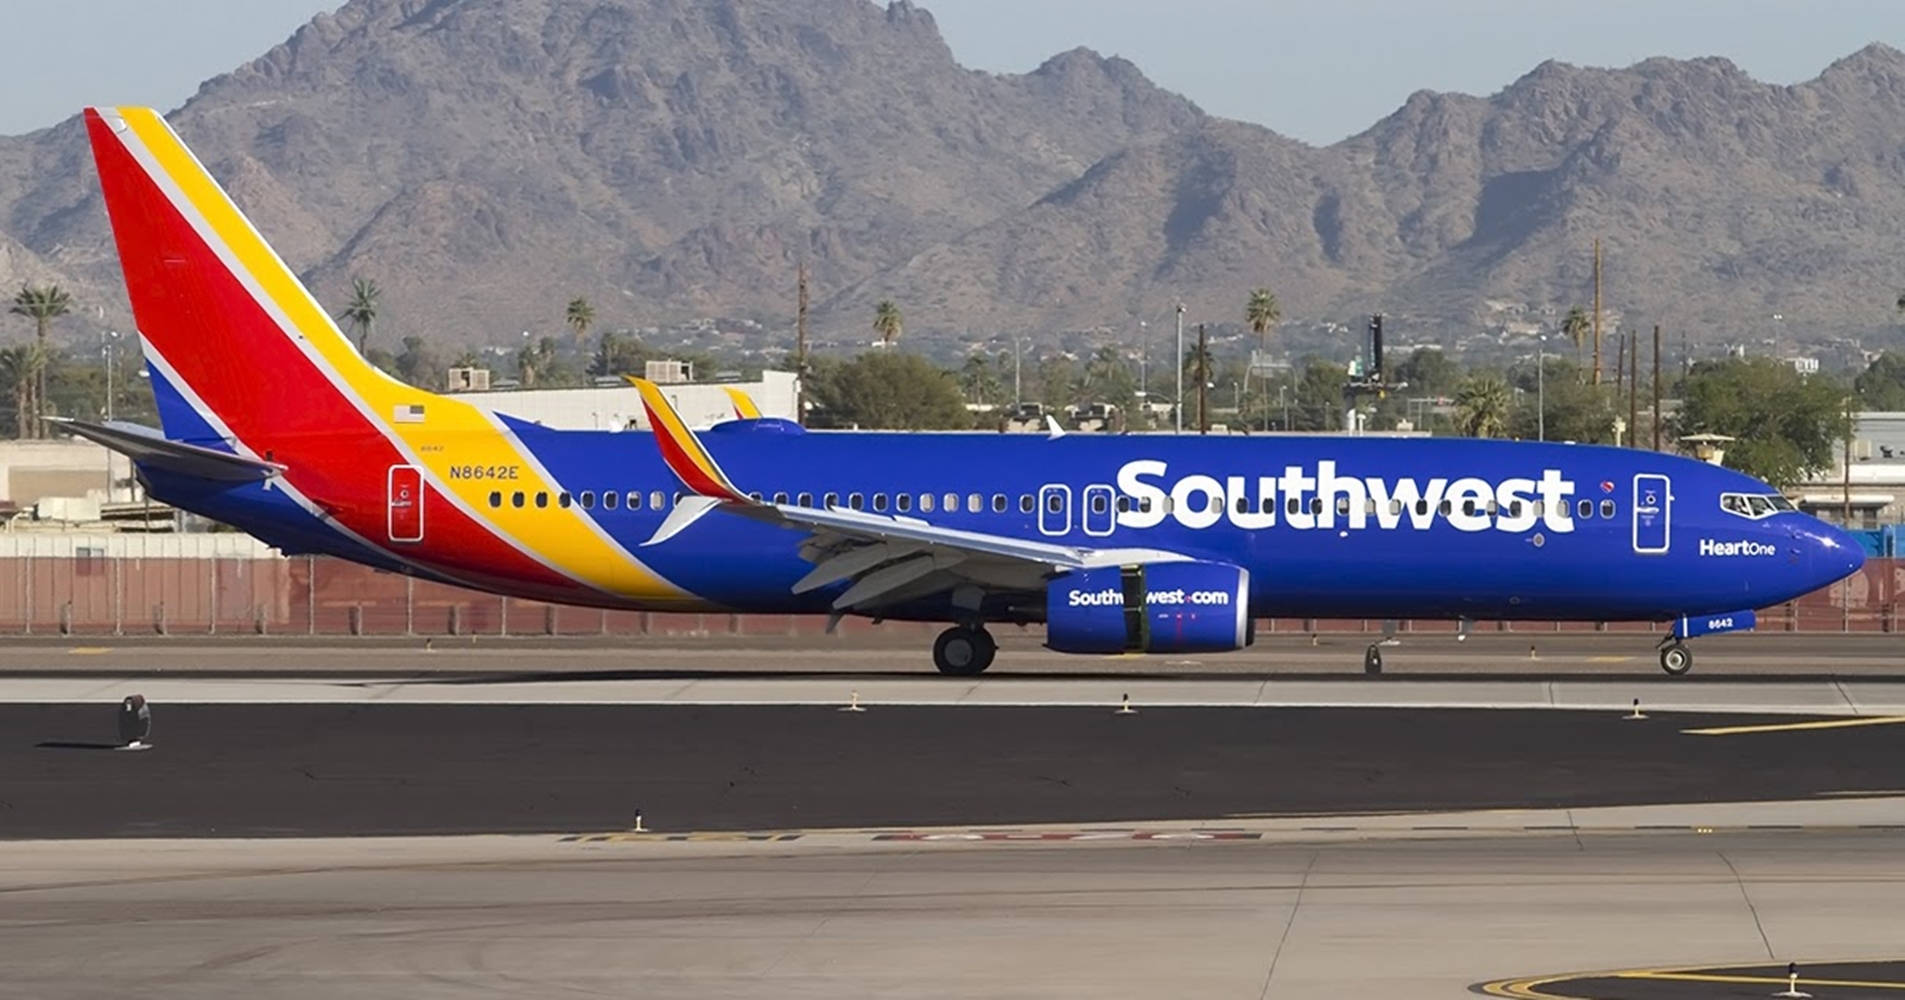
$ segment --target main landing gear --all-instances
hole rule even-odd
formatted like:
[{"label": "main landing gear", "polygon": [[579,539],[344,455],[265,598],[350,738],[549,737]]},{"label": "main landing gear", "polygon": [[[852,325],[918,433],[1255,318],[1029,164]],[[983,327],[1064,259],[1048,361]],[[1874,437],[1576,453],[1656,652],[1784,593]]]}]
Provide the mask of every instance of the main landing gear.
[{"label": "main landing gear", "polygon": [[935,642],[933,652],[934,664],[940,673],[951,676],[976,676],[985,671],[992,663],[996,652],[996,640],[981,626],[962,626],[951,627],[941,633]]},{"label": "main landing gear", "polygon": [[1693,663],[1692,653],[1688,647],[1677,638],[1671,638],[1660,648],[1659,657],[1661,668],[1671,676],[1683,676],[1691,670]]}]

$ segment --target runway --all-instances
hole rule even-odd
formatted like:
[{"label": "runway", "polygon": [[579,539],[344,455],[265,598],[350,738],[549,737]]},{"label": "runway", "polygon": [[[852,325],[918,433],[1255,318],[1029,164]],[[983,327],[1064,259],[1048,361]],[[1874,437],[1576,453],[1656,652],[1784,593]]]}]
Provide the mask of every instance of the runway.
[{"label": "runway", "polygon": [[[1590,635],[1530,668],[1501,645],[1451,649],[1446,669],[1375,679],[1308,667],[1300,647],[1253,671],[1124,664],[950,680],[899,668],[892,648],[646,649],[635,667],[621,649],[546,643],[445,652],[398,644],[12,646],[0,660],[0,982],[24,997],[322,998],[331,996],[964,997],[1570,996],[1646,1000],[1773,993],[1766,974],[1793,960],[1824,969],[1816,996],[1897,995],[1885,962],[1905,957],[1905,904],[1896,857],[1905,840],[1905,676],[1882,643],[1848,641],[1821,665],[1780,642],[1727,654],[1753,666],[1681,682],[1597,660],[1609,639]],[[112,750],[113,704],[136,689],[154,700],[150,750]]]},{"label": "runway", "polygon": [[[790,997],[1193,998],[1327,997],[1462,998],[1480,984],[1602,970],[1897,958],[1905,914],[1895,835],[1771,833],[1705,836],[1636,835],[1316,844],[1237,843],[1010,846],[888,844],[829,850],[782,844],[566,844],[528,838],[377,841],[86,842],[0,852],[0,979],[12,994],[52,1000],[105,996],[306,1000],[344,996],[426,998],[592,996],[764,1000]],[[1676,997],[1767,996],[1778,987],[1706,984]],[[1659,998],[1660,992],[1595,992],[1594,998]],[[1875,995],[1813,988],[1819,997]]]}]

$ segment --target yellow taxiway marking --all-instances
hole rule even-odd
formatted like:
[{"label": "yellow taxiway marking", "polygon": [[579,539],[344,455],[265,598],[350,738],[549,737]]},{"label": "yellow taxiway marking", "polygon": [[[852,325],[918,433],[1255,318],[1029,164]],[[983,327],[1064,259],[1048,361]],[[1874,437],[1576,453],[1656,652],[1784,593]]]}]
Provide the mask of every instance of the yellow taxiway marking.
[{"label": "yellow taxiway marking", "polygon": [[[1614,972],[1586,973],[1507,980],[1484,984],[1481,988],[1484,995],[1532,1000],[1586,1000],[1572,994],[1545,992],[1542,987],[1565,989],[1569,983],[1589,980],[1614,978],[1623,979],[1739,984],[1787,985],[1789,979],[1784,976],[1719,975],[1692,970],[1660,969],[1638,969]],[[1805,978],[1798,979],[1798,986],[1905,990],[1905,982],[1890,982]]]},{"label": "yellow taxiway marking", "polygon": [[[1757,976],[1723,975],[1689,972],[1667,972],[1636,971],[1619,974],[1617,978],[1739,984],[1786,985],[1790,980],[1785,976]],[[1892,982],[1822,979],[1800,977],[1796,983],[1800,986],[1905,990],[1905,982]]]},{"label": "yellow taxiway marking", "polygon": [[1718,736],[1862,727],[1880,725],[1905,724],[1905,716],[1879,716],[1800,722],[1704,728],[1681,730],[1684,735]]},{"label": "yellow taxiway marking", "polygon": [[69,655],[90,655],[105,654],[112,650],[108,647],[75,647],[68,650]]}]

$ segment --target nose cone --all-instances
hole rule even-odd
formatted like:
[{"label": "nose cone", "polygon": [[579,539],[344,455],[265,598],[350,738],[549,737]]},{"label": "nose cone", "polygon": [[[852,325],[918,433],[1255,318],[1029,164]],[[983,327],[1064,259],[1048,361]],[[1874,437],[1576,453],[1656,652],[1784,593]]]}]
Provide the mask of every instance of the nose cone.
[{"label": "nose cone", "polygon": [[1803,523],[1794,527],[1795,540],[1804,554],[1813,580],[1813,590],[1825,587],[1855,573],[1862,567],[1865,557],[1863,546],[1857,538],[1845,531],[1817,519],[1808,517]]}]

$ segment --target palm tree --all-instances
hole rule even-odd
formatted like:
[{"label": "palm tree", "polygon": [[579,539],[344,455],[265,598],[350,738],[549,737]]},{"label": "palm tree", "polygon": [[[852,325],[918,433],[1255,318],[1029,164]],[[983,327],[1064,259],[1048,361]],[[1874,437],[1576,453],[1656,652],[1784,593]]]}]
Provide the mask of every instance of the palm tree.
[{"label": "palm tree", "polygon": [[1578,356],[1592,328],[1592,323],[1583,307],[1574,306],[1566,315],[1561,325],[1561,332],[1569,337],[1575,348]]},{"label": "palm tree", "polygon": [[47,335],[51,321],[69,313],[73,303],[72,296],[56,284],[37,286],[24,284],[13,300],[9,312],[27,317],[35,321],[37,360],[29,411],[34,419],[22,424],[20,431],[22,437],[39,438],[44,432],[39,417],[45,416],[44,406],[47,395],[46,377]]},{"label": "palm tree", "polygon": [[0,387],[13,398],[18,437],[28,437],[38,423],[35,419],[37,383],[44,367],[44,352],[36,343],[30,343],[0,349]]},{"label": "palm tree", "polygon": [[900,337],[903,331],[902,313],[892,300],[882,300],[876,306],[873,330],[880,335],[883,346],[890,347],[893,342]]},{"label": "palm tree", "polygon": [[578,346],[586,340],[587,332],[596,317],[593,308],[585,298],[577,297],[568,303],[565,312],[565,323],[575,331]]},{"label": "palm tree", "polygon": [[339,318],[345,321],[357,333],[357,344],[360,355],[368,356],[368,342],[374,332],[374,323],[379,311],[378,302],[381,290],[375,282],[361,277],[352,279],[352,295],[350,303],[339,314]]},{"label": "palm tree", "polygon": [[1249,295],[1245,313],[1246,322],[1253,331],[1259,335],[1261,348],[1267,349],[1267,332],[1281,319],[1280,304],[1275,294],[1267,287],[1253,290]]},{"label": "palm tree", "polygon": [[1505,429],[1510,406],[1511,391],[1504,379],[1497,374],[1484,372],[1471,375],[1458,390],[1454,399],[1458,429],[1464,434],[1473,437],[1496,437]]}]

